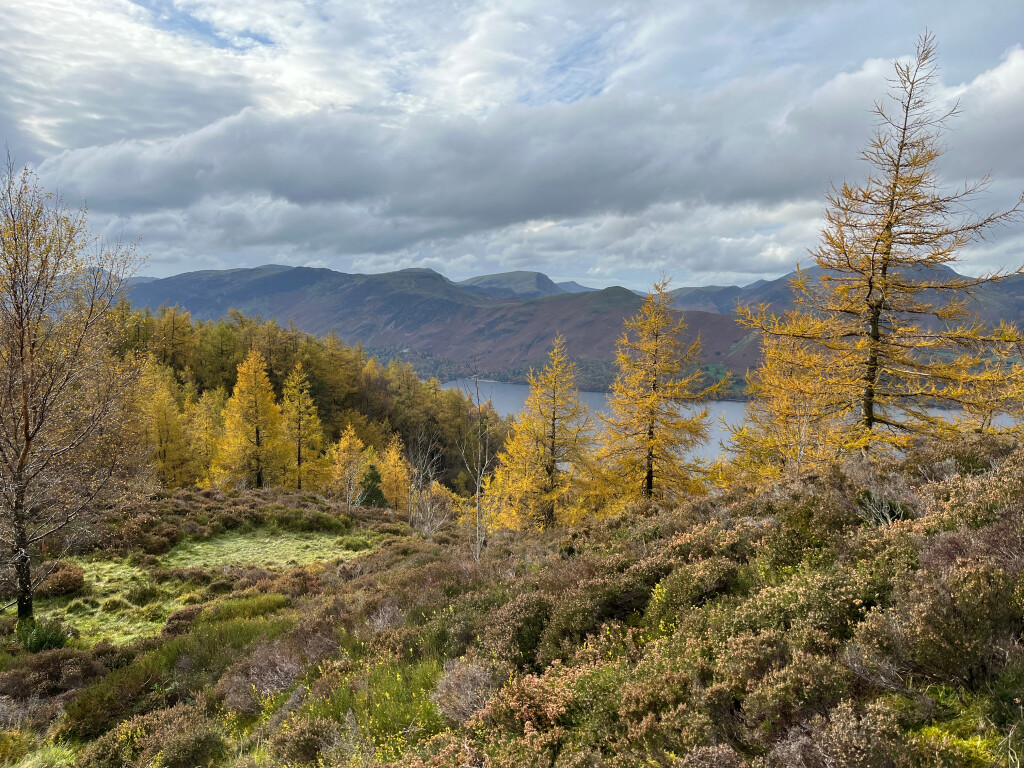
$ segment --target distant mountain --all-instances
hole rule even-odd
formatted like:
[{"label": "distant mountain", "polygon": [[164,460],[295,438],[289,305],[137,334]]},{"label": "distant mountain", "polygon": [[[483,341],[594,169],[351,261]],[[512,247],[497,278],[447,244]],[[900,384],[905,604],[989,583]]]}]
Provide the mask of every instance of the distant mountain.
[{"label": "distant mountain", "polygon": [[579,293],[592,292],[600,289],[584,286],[574,281],[556,282],[557,286],[567,293]]},{"label": "distant mountain", "polygon": [[[618,287],[577,293],[560,293],[536,298],[492,296],[481,291],[478,285],[457,284],[430,269],[410,269],[381,274],[346,274],[325,269],[267,266],[257,268],[194,272],[131,286],[129,295],[133,305],[155,309],[165,304],[178,304],[200,319],[218,319],[232,309],[285,323],[291,321],[304,330],[318,334],[334,331],[350,344],[358,342],[384,356],[411,360],[421,372],[453,377],[472,371],[507,380],[524,380],[529,367],[543,365],[554,334],[563,333],[573,357],[580,361],[584,388],[600,388],[610,383],[615,343],[621,333],[623,320],[637,312],[643,300],[627,289]],[[756,361],[756,346],[728,315],[694,312],[687,316],[690,334],[701,334],[708,363],[740,375]],[[521,290],[525,284],[509,281]]]},{"label": "distant mountain", "polygon": [[[256,268],[196,272],[135,283],[128,288],[133,304],[155,309],[164,304],[179,304],[199,319],[218,319],[231,309],[288,323],[317,335],[333,331],[349,343],[360,343],[381,357],[412,361],[421,374],[452,378],[472,372],[507,381],[524,381],[530,368],[543,365],[554,334],[564,333],[571,353],[578,362],[584,388],[600,389],[611,383],[615,345],[624,319],[636,313],[642,301],[641,295],[621,287],[568,292],[539,272],[517,272],[485,276],[457,283],[430,269],[409,269],[383,274],[347,274],[325,269],[268,265]],[[758,361],[757,337],[737,325],[731,314],[737,303],[769,305],[776,312],[791,306],[790,275],[774,280],[761,280],[746,286],[681,287],[672,292],[674,307],[685,312],[690,335],[701,335],[706,363],[719,371],[730,371],[739,379]],[[977,290],[968,308],[990,324],[1003,319],[1024,323],[1024,276],[1017,276]]]},{"label": "distant mountain", "polygon": [[475,277],[462,281],[458,285],[495,297],[504,298],[508,297],[533,298],[556,295],[566,292],[543,273],[531,271],[516,271]]},{"label": "distant mountain", "polygon": [[[795,272],[773,280],[759,280],[746,286],[708,286],[682,287],[670,291],[674,308],[687,313],[694,311],[732,314],[738,304],[754,306],[765,304],[777,313],[792,307],[792,282]],[[967,309],[986,323],[994,324],[1001,321],[1024,322],[1024,275],[1014,275],[1004,280],[975,289],[968,301]],[[932,271],[918,270],[922,279],[937,280],[959,276],[954,270],[944,266]],[[815,267],[807,270],[812,281],[821,271]]]}]

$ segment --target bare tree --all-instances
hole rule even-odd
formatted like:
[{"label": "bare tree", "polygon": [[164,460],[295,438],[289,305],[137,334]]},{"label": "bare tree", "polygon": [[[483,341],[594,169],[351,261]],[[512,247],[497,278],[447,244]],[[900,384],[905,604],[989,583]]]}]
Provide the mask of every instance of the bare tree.
[{"label": "bare tree", "polygon": [[438,503],[440,497],[432,492],[434,482],[440,477],[443,464],[443,443],[440,431],[437,427],[424,424],[420,426],[411,439],[405,450],[406,459],[412,471],[412,475],[409,490],[409,524],[429,536],[441,528],[447,521],[450,511],[446,505]]},{"label": "bare tree", "polygon": [[8,554],[16,576],[18,620],[33,619],[32,558],[47,540],[53,540],[82,514],[108,498],[117,485],[126,462],[133,456],[133,438],[123,423],[137,368],[133,361],[117,361],[110,355],[115,329],[111,313],[138,261],[133,246],[109,246],[88,233],[86,209],[71,210],[59,196],[45,192],[30,169],[19,170],[9,157],[0,175],[0,545]]},{"label": "bare tree", "polygon": [[486,478],[491,473],[500,444],[499,440],[495,439],[495,429],[502,423],[489,401],[481,396],[479,376],[474,372],[472,390],[465,392],[472,405],[470,428],[459,444],[460,453],[473,485],[475,508],[473,553],[474,559],[479,560],[486,542],[487,525],[482,495]]}]

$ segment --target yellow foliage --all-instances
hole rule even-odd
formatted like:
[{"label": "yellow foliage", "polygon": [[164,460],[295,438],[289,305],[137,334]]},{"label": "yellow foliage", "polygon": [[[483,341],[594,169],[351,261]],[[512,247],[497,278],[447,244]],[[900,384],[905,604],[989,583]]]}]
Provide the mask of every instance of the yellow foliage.
[{"label": "yellow foliage", "polygon": [[300,361],[284,383],[281,409],[284,423],[284,436],[287,446],[287,461],[285,471],[286,486],[297,490],[318,488],[323,483],[324,463],[320,457],[323,441],[323,433],[317,409],[310,394],[309,384]]},{"label": "yellow foliage", "polygon": [[262,354],[253,349],[238,368],[238,378],[232,395],[227,402],[224,413],[225,432],[215,458],[214,475],[220,481],[242,482],[257,487],[279,482],[283,475],[286,457],[281,410],[275,401]]},{"label": "yellow foliage", "polygon": [[592,420],[585,405],[581,403],[576,380],[576,367],[568,358],[564,338],[559,334],[554,340],[548,363],[540,372],[531,371],[529,377],[530,390],[523,409],[514,423],[506,447],[498,456],[498,468],[489,489],[494,496],[487,504],[496,515],[492,526],[519,528],[532,522],[549,524],[565,516],[573,477],[585,464],[591,449]]},{"label": "yellow foliage", "polygon": [[173,372],[150,357],[147,361],[139,382],[138,395],[143,421],[143,438],[149,449],[149,459],[153,464],[158,477],[165,486],[171,488],[188,484],[194,480],[188,446],[177,401],[177,386]]},{"label": "yellow foliage", "polygon": [[405,458],[402,441],[397,434],[392,436],[378,463],[378,468],[381,478],[381,490],[390,507],[396,511],[403,512],[409,512],[410,499],[410,487],[412,476],[412,470]]},{"label": "yellow foliage", "polygon": [[[797,310],[780,317],[764,307],[740,309],[740,321],[764,334],[767,359],[757,403],[763,428],[739,433],[738,445],[745,462],[754,465],[778,450],[785,465],[812,466],[836,452],[837,447],[870,453],[905,447],[916,435],[948,432],[953,425],[936,413],[934,406],[968,410],[982,428],[992,424],[991,413],[1008,410],[1020,391],[1019,384],[1003,388],[989,350],[995,345],[1022,342],[1020,331],[1008,326],[991,333],[965,311],[967,290],[1007,275],[1003,273],[963,279],[948,269],[962,249],[994,225],[1019,215],[1024,198],[1009,212],[974,215],[967,206],[972,196],[987,185],[987,179],[952,190],[942,188],[936,164],[944,149],[941,137],[943,122],[954,113],[937,113],[929,91],[936,77],[934,39],[923,36],[914,62],[897,62],[890,107],[877,104],[878,129],[861,156],[872,167],[863,183],[834,186],[829,196],[820,246],[812,254],[818,271],[814,277],[799,270],[793,284]],[[823,444],[806,453],[806,438],[777,440],[772,432],[799,396],[809,398],[800,428],[824,426]],[[1011,360],[1002,360],[1001,374],[1019,383],[1022,372]],[[779,352],[793,357],[772,360]]]},{"label": "yellow foliage", "polygon": [[227,393],[222,387],[206,391],[196,400],[187,400],[184,409],[184,429],[192,459],[192,475],[201,486],[211,485],[211,471],[214,465],[218,448],[223,441],[224,427],[224,411],[227,400]]},{"label": "yellow foliage", "polygon": [[365,446],[356,434],[352,425],[348,424],[337,443],[332,447],[328,454],[329,475],[328,482],[331,492],[344,500],[348,509],[355,502],[359,489],[359,480],[365,468]]},{"label": "yellow foliage", "polygon": [[728,378],[707,384],[700,368],[701,344],[699,339],[686,345],[681,338],[686,326],[681,316],[677,319],[669,308],[668,279],[664,277],[655,283],[638,315],[626,321],[626,329],[617,345],[616,361],[619,368],[608,403],[610,414],[604,418],[605,428],[598,464],[593,471],[594,481],[603,486],[606,498],[622,501],[639,497],[673,499],[702,492],[704,468],[700,462],[689,458],[693,449],[708,439],[708,410],[693,408],[725,390]]}]

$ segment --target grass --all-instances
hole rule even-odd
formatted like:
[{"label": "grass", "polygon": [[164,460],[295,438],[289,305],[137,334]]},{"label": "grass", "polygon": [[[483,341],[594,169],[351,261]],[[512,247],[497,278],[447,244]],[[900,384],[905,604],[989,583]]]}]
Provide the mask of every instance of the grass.
[{"label": "grass", "polygon": [[116,645],[155,634],[163,627],[167,613],[180,606],[176,599],[179,595],[162,590],[147,605],[135,605],[127,599],[150,586],[148,575],[141,569],[122,559],[98,559],[80,558],[75,561],[85,570],[85,587],[79,594],[37,601],[37,615],[42,619],[63,621],[78,629],[83,644],[91,645],[104,638]]},{"label": "grass", "polygon": [[360,536],[330,534],[314,532],[308,533],[260,529],[243,533],[230,533],[203,540],[182,543],[161,558],[161,565],[170,568],[207,568],[231,565],[258,565],[265,567],[304,566],[317,561],[347,559],[372,546],[367,538]]},{"label": "grass", "polygon": [[[61,621],[71,625],[80,633],[80,643],[89,647],[103,638],[114,644],[122,644],[159,633],[169,613],[187,604],[197,602],[194,585],[174,583],[155,584],[144,570],[123,559],[101,559],[97,557],[75,559],[85,572],[85,587],[79,594],[49,599],[37,599],[37,615],[40,619]],[[242,533],[231,533],[203,540],[182,543],[159,559],[162,567],[211,569],[234,565],[258,565],[265,568],[301,567],[319,561],[351,558],[372,547],[371,539],[359,535],[259,529]]]}]

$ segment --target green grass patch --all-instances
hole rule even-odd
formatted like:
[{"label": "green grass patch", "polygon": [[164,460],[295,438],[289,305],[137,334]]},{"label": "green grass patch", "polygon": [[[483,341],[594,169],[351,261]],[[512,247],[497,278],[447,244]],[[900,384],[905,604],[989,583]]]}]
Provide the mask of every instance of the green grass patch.
[{"label": "green grass patch", "polygon": [[161,564],[168,568],[210,568],[231,565],[259,565],[263,567],[301,566],[320,561],[351,558],[359,552],[372,547],[372,543],[366,536],[329,533],[258,529],[250,532],[229,533],[203,540],[182,543],[160,558]]},{"label": "green grass patch", "polygon": [[76,595],[36,600],[37,617],[45,621],[61,621],[75,628],[80,634],[80,642],[88,646],[105,638],[116,645],[155,634],[160,631],[169,612],[181,606],[175,593],[156,588],[150,581],[146,572],[123,559],[100,559],[80,558],[75,560],[84,570],[85,587]]}]

